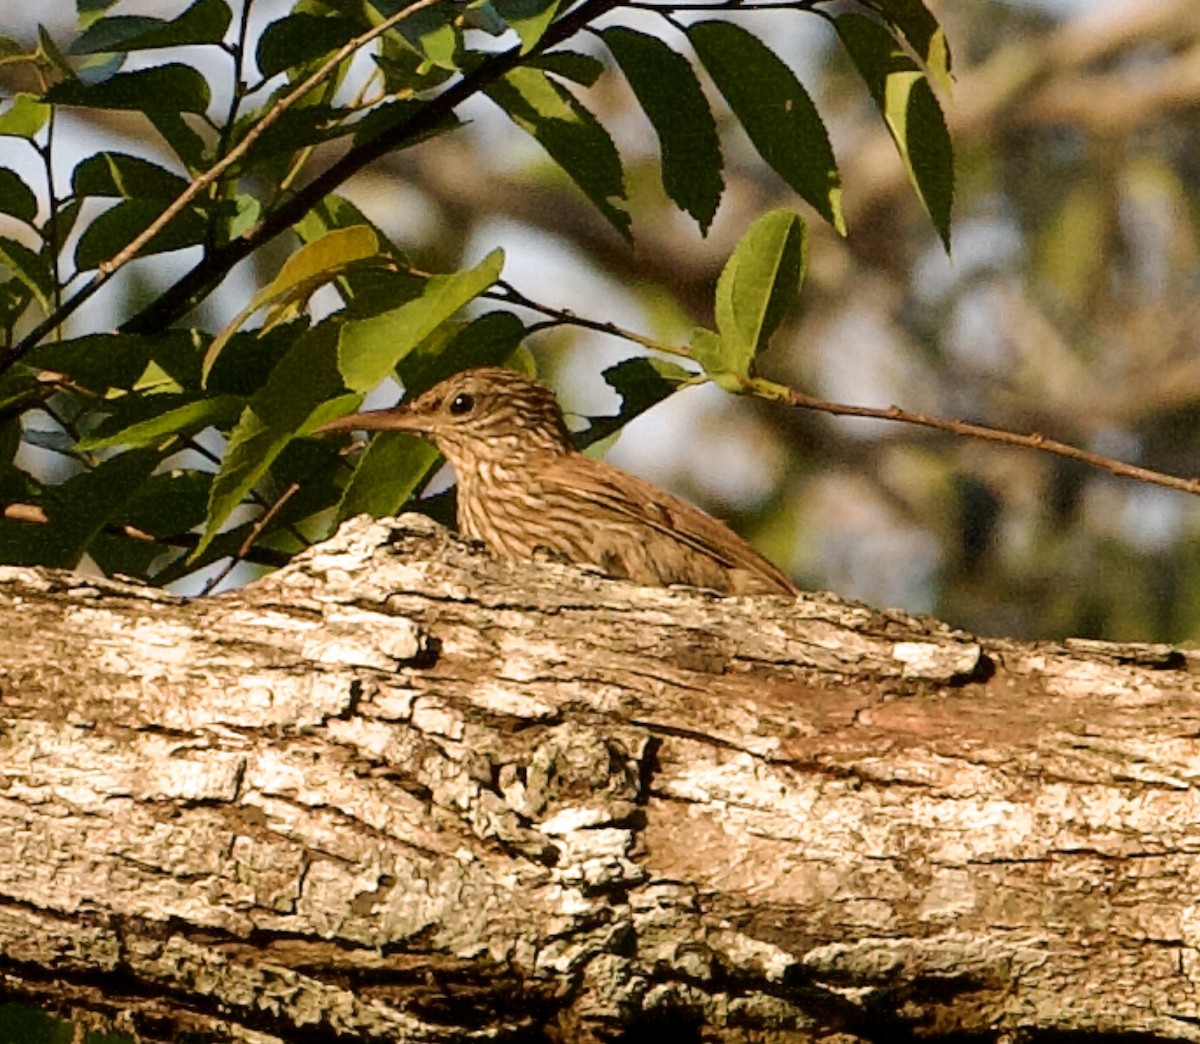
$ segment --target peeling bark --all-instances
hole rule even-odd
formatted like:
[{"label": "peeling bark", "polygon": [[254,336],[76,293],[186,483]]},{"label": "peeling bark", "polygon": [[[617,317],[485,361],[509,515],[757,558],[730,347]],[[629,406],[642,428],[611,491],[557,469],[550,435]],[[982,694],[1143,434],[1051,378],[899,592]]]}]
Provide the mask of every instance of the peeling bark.
[{"label": "peeling bark", "polygon": [[348,523],[335,538],[241,592],[191,602],[145,587],[41,570],[0,568],[0,975],[7,994],[99,1014],[152,1040],[190,1031],[227,1040],[599,1039],[636,1029],[719,1039],[877,1040],[973,1033],[986,1040],[1090,1030],[1200,1041],[1200,748],[1197,656],[1164,647],[983,641],[933,622],[808,594],[793,602],[636,588],[551,562],[513,567],[466,546],[421,517]]}]

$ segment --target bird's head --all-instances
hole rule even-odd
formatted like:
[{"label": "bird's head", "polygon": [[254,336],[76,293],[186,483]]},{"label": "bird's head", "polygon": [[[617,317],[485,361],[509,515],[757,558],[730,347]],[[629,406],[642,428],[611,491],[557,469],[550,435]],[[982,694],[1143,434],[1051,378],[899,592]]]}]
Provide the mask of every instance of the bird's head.
[{"label": "bird's head", "polygon": [[512,370],[495,367],[479,367],[460,372],[444,380],[412,400],[392,408],[353,414],[325,424],[316,431],[321,434],[354,430],[411,432],[432,441],[456,469],[486,458],[499,459],[531,453],[572,453],[573,443],[554,395],[549,388]]}]

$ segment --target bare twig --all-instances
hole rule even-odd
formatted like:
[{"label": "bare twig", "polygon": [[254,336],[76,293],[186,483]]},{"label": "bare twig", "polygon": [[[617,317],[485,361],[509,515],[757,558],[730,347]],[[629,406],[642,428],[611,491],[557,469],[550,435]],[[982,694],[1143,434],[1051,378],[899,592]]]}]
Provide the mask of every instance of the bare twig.
[{"label": "bare twig", "polygon": [[245,560],[252,546],[272,519],[284,505],[300,488],[299,483],[293,481],[283,493],[255,523],[243,541],[236,554],[231,556],[226,566],[206,582],[200,595],[208,595],[230,574],[239,562]]}]

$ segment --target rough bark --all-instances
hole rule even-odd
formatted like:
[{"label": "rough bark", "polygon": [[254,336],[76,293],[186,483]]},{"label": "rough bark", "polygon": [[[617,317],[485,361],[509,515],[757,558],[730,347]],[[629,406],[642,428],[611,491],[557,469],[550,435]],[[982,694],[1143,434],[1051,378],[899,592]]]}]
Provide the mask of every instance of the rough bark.
[{"label": "rough bark", "polygon": [[335,539],[241,592],[192,602],[139,586],[39,570],[0,569],[0,972],[6,992],[53,1006],[102,1013],[152,1039],[192,1030],[217,1038],[311,1040],[589,1039],[637,1030],[725,1039],[888,1040],[970,1034],[985,1040],[1092,1030],[1200,1041],[1200,827],[1197,657],[1167,648],[1083,642],[1032,645],[974,638],[941,625],[813,594],[797,599],[722,599],[693,591],[640,589],[549,562],[517,567],[496,561],[415,515],[395,521],[349,523]]}]

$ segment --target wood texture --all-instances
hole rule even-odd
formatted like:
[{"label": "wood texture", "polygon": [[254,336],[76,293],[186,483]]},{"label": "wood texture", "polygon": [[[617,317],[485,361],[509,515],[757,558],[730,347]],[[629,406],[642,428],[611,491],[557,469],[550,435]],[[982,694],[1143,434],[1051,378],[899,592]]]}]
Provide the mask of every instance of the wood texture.
[{"label": "wood texture", "polygon": [[551,562],[519,567],[494,560],[416,515],[347,524],[335,539],[241,592],[192,602],[137,586],[44,571],[0,568],[0,983],[9,995],[103,1015],[151,1040],[189,1030],[224,1040],[356,1040],[597,1039],[630,1030],[721,1039],[878,1040],[972,1034],[983,1040],[1088,1030],[1200,1041],[1200,698],[1195,655],[1166,648],[1086,642],[1033,645],[977,639],[935,623],[811,594],[789,599],[731,599],[617,583]]}]

